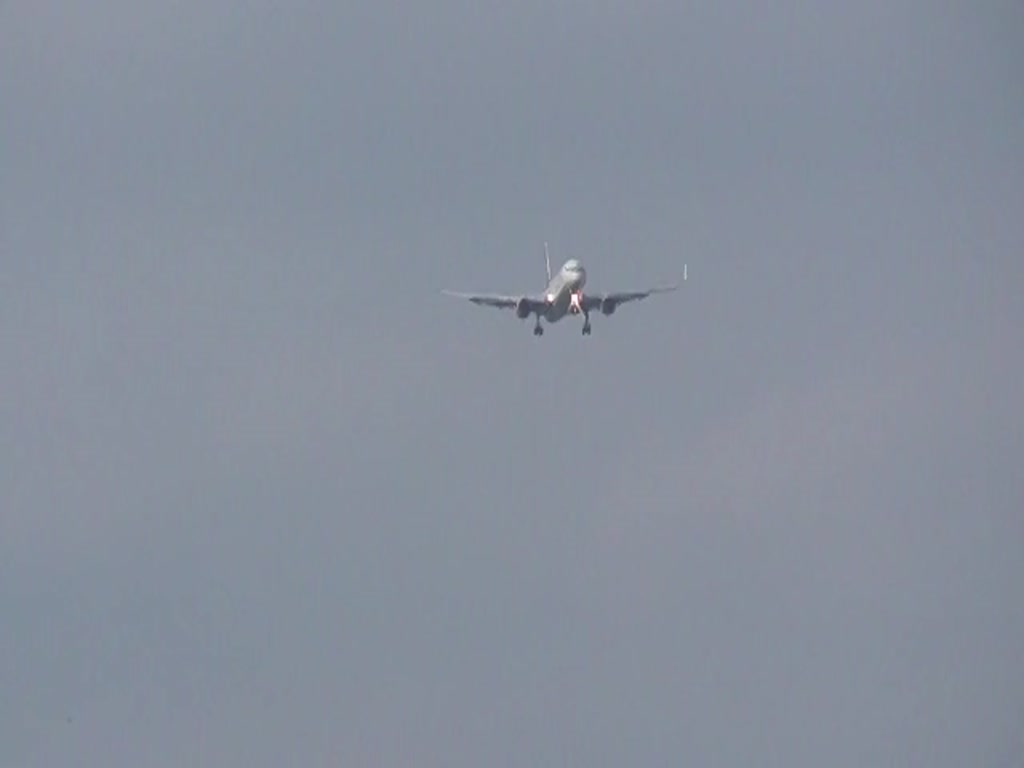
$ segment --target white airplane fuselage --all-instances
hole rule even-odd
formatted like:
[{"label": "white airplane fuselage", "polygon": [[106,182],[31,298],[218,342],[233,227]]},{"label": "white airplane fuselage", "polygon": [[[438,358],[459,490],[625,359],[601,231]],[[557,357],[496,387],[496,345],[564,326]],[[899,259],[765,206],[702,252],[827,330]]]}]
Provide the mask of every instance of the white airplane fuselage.
[{"label": "white airplane fuselage", "polygon": [[543,314],[544,319],[551,323],[556,322],[569,314],[576,314],[580,313],[579,296],[586,282],[586,272],[581,263],[575,259],[569,259],[556,274],[552,276],[545,290],[545,297],[547,305]]}]

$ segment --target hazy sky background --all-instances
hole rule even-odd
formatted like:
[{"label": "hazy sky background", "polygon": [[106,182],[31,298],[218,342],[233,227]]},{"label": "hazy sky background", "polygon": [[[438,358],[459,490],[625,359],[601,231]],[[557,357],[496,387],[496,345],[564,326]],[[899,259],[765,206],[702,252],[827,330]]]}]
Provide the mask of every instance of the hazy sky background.
[{"label": "hazy sky background", "polygon": [[[773,3],[527,2],[501,3],[13,2],[0,10],[0,766],[559,765],[998,766],[1024,765],[1024,309],[1024,12],[1018,2]],[[440,288],[518,292],[542,288],[544,239],[556,260],[582,258],[593,290],[637,288],[690,274],[681,292],[596,317],[590,339],[573,319],[535,340],[526,322],[438,295]]]}]

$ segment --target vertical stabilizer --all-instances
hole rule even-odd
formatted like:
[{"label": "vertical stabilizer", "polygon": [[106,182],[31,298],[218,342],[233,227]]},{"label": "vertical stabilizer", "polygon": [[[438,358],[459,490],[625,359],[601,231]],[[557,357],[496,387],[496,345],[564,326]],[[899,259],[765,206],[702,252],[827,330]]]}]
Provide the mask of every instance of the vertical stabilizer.
[{"label": "vertical stabilizer", "polygon": [[545,240],[544,246],[547,280],[549,284],[551,280],[551,270],[548,247],[548,244]]}]

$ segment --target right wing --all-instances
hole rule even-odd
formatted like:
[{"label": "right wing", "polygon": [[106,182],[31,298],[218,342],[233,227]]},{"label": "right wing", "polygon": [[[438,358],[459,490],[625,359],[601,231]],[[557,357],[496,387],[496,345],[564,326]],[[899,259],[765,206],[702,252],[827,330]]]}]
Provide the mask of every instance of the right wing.
[{"label": "right wing", "polygon": [[512,296],[493,294],[478,294],[458,292],[443,290],[443,294],[468,300],[478,305],[506,309],[515,309],[521,312],[525,309],[529,312],[533,312],[545,308],[545,301],[542,299],[524,296]]}]

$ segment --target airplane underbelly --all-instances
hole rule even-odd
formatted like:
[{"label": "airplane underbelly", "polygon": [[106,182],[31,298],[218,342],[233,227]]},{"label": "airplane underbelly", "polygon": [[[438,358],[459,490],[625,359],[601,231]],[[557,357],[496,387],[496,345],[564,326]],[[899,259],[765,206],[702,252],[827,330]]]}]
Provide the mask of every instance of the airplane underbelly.
[{"label": "airplane underbelly", "polygon": [[563,317],[567,314],[570,303],[570,292],[564,292],[557,297],[555,301],[548,305],[546,315],[546,319],[550,322],[555,322]]}]

